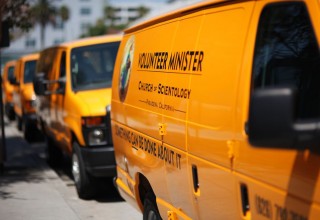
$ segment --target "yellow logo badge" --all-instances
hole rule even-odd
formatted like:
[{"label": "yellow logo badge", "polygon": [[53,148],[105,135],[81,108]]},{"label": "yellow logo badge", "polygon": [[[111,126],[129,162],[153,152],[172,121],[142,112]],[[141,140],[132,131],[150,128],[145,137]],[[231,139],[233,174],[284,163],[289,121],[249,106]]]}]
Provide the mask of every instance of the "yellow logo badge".
[{"label": "yellow logo badge", "polygon": [[133,36],[131,36],[127,42],[125,47],[124,50],[124,55],[122,60],[120,72],[119,89],[120,100],[123,102],[125,100],[127,93],[129,82],[132,66],[134,53],[134,49],[135,37]]}]

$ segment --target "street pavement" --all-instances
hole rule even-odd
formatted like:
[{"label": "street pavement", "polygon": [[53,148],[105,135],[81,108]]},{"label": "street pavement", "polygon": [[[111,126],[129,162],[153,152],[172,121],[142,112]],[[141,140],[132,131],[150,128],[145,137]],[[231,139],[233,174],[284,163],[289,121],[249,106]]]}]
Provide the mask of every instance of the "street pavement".
[{"label": "street pavement", "polygon": [[16,122],[8,122],[6,118],[5,123],[5,128],[7,159],[4,165],[4,171],[0,176],[0,220],[80,220],[87,220],[85,219],[96,220],[104,219],[113,220],[137,220],[142,219],[142,214],[124,201],[119,195],[110,181],[106,182],[103,189],[93,200],[83,200],[79,199],[67,165],[61,168],[53,169],[46,164],[45,157],[45,144],[42,142],[30,144],[23,139],[22,135],[16,128]]}]

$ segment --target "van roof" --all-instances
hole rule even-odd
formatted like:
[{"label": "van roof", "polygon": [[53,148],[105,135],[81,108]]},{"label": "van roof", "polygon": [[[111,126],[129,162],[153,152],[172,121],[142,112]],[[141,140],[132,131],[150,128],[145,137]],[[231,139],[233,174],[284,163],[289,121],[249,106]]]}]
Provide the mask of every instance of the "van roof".
[{"label": "van roof", "polygon": [[201,2],[197,3],[175,10],[172,11],[155,17],[151,19],[131,27],[126,29],[123,33],[130,33],[147,27],[158,23],[162,22],[179,17],[190,13],[196,11],[198,11],[209,6],[215,5],[216,4],[228,2],[233,2],[230,0],[208,0]]},{"label": "van roof", "polygon": [[31,53],[33,54],[28,54],[20,57],[19,60],[25,61],[30,60],[34,60],[39,58],[39,53]]},{"label": "van roof", "polygon": [[122,37],[121,33],[116,35],[107,35],[94,37],[90,37],[79,39],[73,41],[62,43],[58,45],[54,46],[57,47],[72,47],[70,48],[76,47],[88,45],[97,44],[103,43],[110,42],[120,41]]},{"label": "van roof", "polygon": [[17,61],[15,60],[9,60],[11,61],[7,61],[5,64],[5,66],[11,66],[15,65]]}]

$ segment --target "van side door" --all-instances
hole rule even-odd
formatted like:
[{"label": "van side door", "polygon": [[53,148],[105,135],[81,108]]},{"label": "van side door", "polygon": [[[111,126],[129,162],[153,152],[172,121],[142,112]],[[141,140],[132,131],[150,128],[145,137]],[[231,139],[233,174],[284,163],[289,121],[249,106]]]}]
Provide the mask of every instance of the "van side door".
[{"label": "van side door", "polygon": [[46,135],[53,136],[54,132],[54,120],[55,112],[53,106],[55,102],[55,96],[52,95],[56,89],[55,83],[50,83],[56,79],[56,70],[58,67],[56,66],[57,54],[57,48],[51,48],[42,52],[41,56],[41,60],[37,66],[37,74],[41,73],[44,74],[44,80],[46,81],[45,86],[46,94],[39,97],[39,106],[37,112],[40,116],[45,128]]},{"label": "van side door", "polygon": [[66,113],[64,107],[65,98],[66,86],[66,70],[67,72],[66,66],[67,62],[66,59],[67,55],[66,54],[66,50],[62,49],[60,49],[58,54],[57,63],[58,68],[57,69],[56,87],[55,102],[55,126],[57,137],[57,139],[61,145],[64,149],[67,149],[68,143],[68,135],[64,120],[64,117]]},{"label": "van side door", "polygon": [[187,122],[188,108],[190,101],[193,97],[193,91],[190,87],[190,80],[194,73],[196,75],[201,74],[201,63],[203,60],[203,51],[197,47],[197,43],[198,35],[202,26],[202,12],[197,13],[192,13],[191,15],[176,19],[177,27],[174,37],[174,41],[169,51],[166,66],[166,73],[167,77],[159,83],[158,88],[159,93],[163,96],[163,101],[158,103],[163,112],[163,121],[162,126],[164,126],[163,144],[158,149],[158,157],[163,160],[166,171],[166,179],[170,201],[174,207],[178,207],[182,209],[186,215],[191,217],[192,219],[196,219],[197,213],[193,203],[193,194],[189,191],[192,187],[192,181],[187,181],[189,178],[188,167],[187,144]]},{"label": "van side door", "polygon": [[57,143],[61,144],[61,141],[63,132],[61,129],[60,116],[59,114],[63,107],[64,95],[64,89],[61,85],[63,84],[59,82],[59,79],[65,77],[66,71],[65,73],[66,56],[65,51],[58,47],[56,48],[55,49],[55,53],[54,64],[52,68],[52,72],[50,76],[50,81],[49,79],[48,85],[50,89],[50,121],[51,119],[50,127],[54,135],[54,138]]},{"label": "van side door", "polygon": [[21,107],[20,90],[20,77],[23,66],[22,64],[22,60],[20,59],[19,59],[16,64],[16,67],[14,73],[14,82],[15,82],[13,86],[13,99],[14,109],[15,113],[21,116]]},{"label": "van side door", "polygon": [[235,131],[235,115],[238,110],[236,106],[239,83],[242,56],[246,49],[244,45],[248,31],[249,25],[255,1],[237,2],[223,4],[206,9],[200,22],[201,26],[197,38],[197,44],[194,51],[199,51],[197,63],[193,60],[196,71],[191,75],[190,88],[191,93],[187,111],[187,140],[189,181],[192,185],[189,191],[193,196],[194,205],[198,212],[198,219],[241,219],[240,212],[240,204],[236,189],[233,168],[237,152],[237,145]]}]

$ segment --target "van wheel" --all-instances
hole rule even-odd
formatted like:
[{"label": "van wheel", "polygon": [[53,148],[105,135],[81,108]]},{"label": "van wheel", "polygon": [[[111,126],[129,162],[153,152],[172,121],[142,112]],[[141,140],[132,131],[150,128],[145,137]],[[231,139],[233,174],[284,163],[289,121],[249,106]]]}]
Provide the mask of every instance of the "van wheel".
[{"label": "van wheel", "polygon": [[17,117],[17,128],[20,132],[22,129],[22,125],[23,121],[22,123],[22,118],[18,116]]},{"label": "van wheel", "polygon": [[36,129],[32,126],[31,126],[30,122],[26,120],[24,120],[24,122],[22,124],[22,129],[24,137],[28,142],[32,142],[35,141],[35,133],[34,129]]},{"label": "van wheel", "polygon": [[162,220],[162,219],[159,213],[156,203],[156,198],[154,194],[149,192],[146,196],[144,202],[143,220]]},{"label": "van wheel", "polygon": [[95,195],[94,182],[95,182],[93,177],[89,175],[85,169],[84,161],[80,152],[80,147],[78,143],[74,141],[73,145],[72,162],[72,172],[74,179],[77,191],[79,198],[84,199],[90,199]]},{"label": "van wheel", "polygon": [[5,107],[5,112],[9,120],[11,121],[15,120],[15,113],[13,109],[11,109],[7,104]]},{"label": "van wheel", "polygon": [[56,146],[55,146],[54,142],[51,138],[46,135],[45,138],[46,146],[47,160],[48,164],[54,167],[55,167],[60,164],[61,164],[62,160],[63,160],[63,156],[61,150]]},{"label": "van wheel", "polygon": [[15,119],[15,114],[12,110],[11,112],[9,112],[7,116],[9,117],[7,118],[11,121],[14,121]]}]

